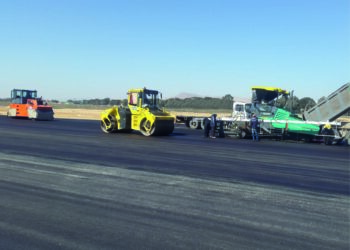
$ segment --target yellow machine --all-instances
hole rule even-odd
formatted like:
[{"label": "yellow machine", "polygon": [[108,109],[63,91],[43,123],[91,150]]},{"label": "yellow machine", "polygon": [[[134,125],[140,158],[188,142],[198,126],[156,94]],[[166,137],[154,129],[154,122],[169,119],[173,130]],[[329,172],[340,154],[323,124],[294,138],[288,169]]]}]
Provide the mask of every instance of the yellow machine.
[{"label": "yellow machine", "polygon": [[125,132],[130,132],[133,130],[140,131],[144,136],[159,135],[167,135],[173,133],[174,127],[175,117],[170,114],[159,107],[159,102],[161,98],[161,93],[155,90],[151,90],[144,88],[138,89],[130,89],[127,94],[128,98],[128,106],[126,107],[121,105],[110,108],[101,113],[101,128],[104,133]]}]

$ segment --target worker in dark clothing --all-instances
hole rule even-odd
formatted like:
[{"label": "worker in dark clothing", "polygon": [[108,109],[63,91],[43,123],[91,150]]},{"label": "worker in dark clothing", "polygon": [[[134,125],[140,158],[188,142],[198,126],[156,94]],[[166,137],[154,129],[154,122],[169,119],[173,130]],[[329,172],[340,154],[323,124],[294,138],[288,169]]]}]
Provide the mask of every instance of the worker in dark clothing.
[{"label": "worker in dark clothing", "polygon": [[255,114],[253,114],[251,119],[250,122],[252,137],[253,141],[257,141],[259,140],[258,131],[257,131],[259,126],[259,122],[258,119]]},{"label": "worker in dark clothing", "polygon": [[206,117],[205,119],[204,117],[204,137],[208,138],[209,136],[210,128],[211,130],[210,123],[210,119]]},{"label": "worker in dark clothing", "polygon": [[324,143],[327,145],[332,145],[334,137],[333,138],[334,134],[334,131],[333,131],[330,123],[326,123],[322,129],[321,132],[322,135],[324,135]]},{"label": "worker in dark clothing", "polygon": [[210,134],[210,138],[216,138],[215,135],[216,123],[216,119],[217,115],[216,114],[212,114],[210,120],[210,128],[211,126]]}]

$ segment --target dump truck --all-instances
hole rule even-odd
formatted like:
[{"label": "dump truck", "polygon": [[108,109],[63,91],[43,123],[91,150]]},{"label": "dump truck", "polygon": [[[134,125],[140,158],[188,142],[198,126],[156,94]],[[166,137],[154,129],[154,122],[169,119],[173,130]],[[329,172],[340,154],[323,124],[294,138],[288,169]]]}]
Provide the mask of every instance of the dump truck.
[{"label": "dump truck", "polygon": [[37,97],[37,90],[13,89],[11,92],[11,102],[8,107],[7,116],[13,118],[25,118],[39,120],[54,120],[54,112],[52,106],[48,105],[48,103],[41,98],[43,97]]},{"label": "dump truck", "polygon": [[158,91],[145,88],[138,88],[134,89],[130,89],[127,93],[127,106],[120,105],[118,106],[114,106],[102,112],[100,116],[101,118],[101,128],[103,132],[108,133],[123,132],[140,131],[144,136],[163,135],[168,135],[172,133],[174,129],[175,117],[160,107],[160,102],[163,95]]},{"label": "dump truck", "polygon": [[[306,107],[303,113],[304,120],[310,121],[314,121],[319,122],[326,121],[334,123],[336,121],[342,116],[350,113],[350,81],[339,88],[328,96],[324,98],[318,103],[312,107]],[[331,126],[331,132],[328,128],[328,132],[331,135],[335,135],[339,134],[349,145],[350,131],[350,125],[348,121],[342,121],[339,130],[339,125],[335,126]],[[328,141],[332,141],[332,137],[328,137]],[[327,125],[331,125],[329,122]]]}]

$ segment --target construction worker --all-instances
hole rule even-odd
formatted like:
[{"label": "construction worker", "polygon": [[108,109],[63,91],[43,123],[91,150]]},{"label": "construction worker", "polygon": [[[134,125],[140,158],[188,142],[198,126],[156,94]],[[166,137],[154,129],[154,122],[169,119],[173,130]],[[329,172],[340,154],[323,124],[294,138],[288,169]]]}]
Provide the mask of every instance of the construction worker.
[{"label": "construction worker", "polygon": [[210,134],[210,138],[216,138],[215,134],[216,124],[216,120],[217,114],[212,114],[210,120],[210,128],[211,126]]},{"label": "construction worker", "polygon": [[209,136],[209,134],[211,129],[210,124],[210,119],[207,117],[205,117],[204,120],[204,137],[208,138]]},{"label": "construction worker", "polygon": [[253,113],[252,117],[250,121],[251,130],[252,136],[253,141],[257,141],[259,140],[258,131],[257,131],[259,126],[259,122],[257,117],[256,114]]},{"label": "construction worker", "polygon": [[322,135],[324,135],[324,143],[327,145],[331,145],[333,142],[334,130],[333,132],[331,124],[327,122],[324,126],[321,132]]}]

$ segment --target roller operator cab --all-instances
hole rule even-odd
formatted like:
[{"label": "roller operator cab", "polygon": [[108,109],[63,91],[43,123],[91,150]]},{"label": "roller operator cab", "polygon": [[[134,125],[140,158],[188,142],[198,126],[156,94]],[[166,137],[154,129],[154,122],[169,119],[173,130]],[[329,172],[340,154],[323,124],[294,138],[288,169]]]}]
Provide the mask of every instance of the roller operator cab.
[{"label": "roller operator cab", "polygon": [[13,89],[11,92],[11,102],[8,109],[7,116],[10,117],[26,118],[38,120],[54,120],[54,115],[53,108],[46,103],[41,97],[37,97],[37,91],[33,90]]},{"label": "roller operator cab", "polygon": [[144,88],[138,89],[130,89],[127,93],[127,99],[128,103],[127,107],[121,105],[119,106],[115,106],[106,110],[101,113],[101,130],[106,133],[123,132],[140,131],[144,136],[159,135],[167,135],[173,133],[174,127],[175,117],[160,107],[161,93],[157,91]]}]

